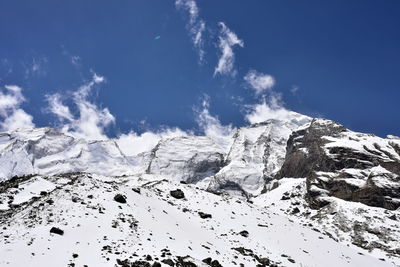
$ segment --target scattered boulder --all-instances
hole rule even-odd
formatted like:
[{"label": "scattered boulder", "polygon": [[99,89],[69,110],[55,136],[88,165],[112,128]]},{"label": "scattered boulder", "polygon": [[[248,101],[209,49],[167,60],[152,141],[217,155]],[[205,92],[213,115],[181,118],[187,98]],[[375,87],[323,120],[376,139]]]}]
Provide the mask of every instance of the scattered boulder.
[{"label": "scattered boulder", "polygon": [[64,231],[59,228],[55,227],[53,227],[50,229],[50,233],[61,235],[65,234],[64,233]]},{"label": "scattered boulder", "polygon": [[201,261],[207,264],[210,265],[211,265],[212,259],[213,258],[209,257],[204,259]]},{"label": "scattered boulder", "polygon": [[126,202],[126,198],[125,196],[121,194],[118,194],[114,196],[114,200],[119,203],[125,204],[127,201]]},{"label": "scattered boulder", "polygon": [[170,195],[173,197],[177,199],[181,199],[185,198],[184,192],[181,189],[178,189],[170,191]]},{"label": "scattered boulder", "polygon": [[245,230],[242,231],[238,233],[240,234],[240,235],[244,237],[248,237],[249,236],[249,232]]},{"label": "scattered boulder", "polygon": [[203,219],[213,218],[212,217],[212,215],[207,213],[202,212],[198,212],[199,216]]}]

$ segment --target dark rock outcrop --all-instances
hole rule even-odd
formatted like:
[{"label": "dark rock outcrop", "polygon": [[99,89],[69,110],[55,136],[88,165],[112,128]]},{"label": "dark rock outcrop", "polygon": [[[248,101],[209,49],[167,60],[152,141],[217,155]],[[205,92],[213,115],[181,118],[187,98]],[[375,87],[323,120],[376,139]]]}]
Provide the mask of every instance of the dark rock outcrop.
[{"label": "dark rock outcrop", "polygon": [[126,197],[120,194],[116,194],[114,197],[114,200],[119,203],[125,204],[127,201],[126,202]]},{"label": "dark rock outcrop", "polygon": [[181,199],[185,198],[184,192],[181,189],[178,189],[170,191],[170,195],[173,197],[177,199]]},{"label": "dark rock outcrop", "polygon": [[400,202],[396,200],[400,195],[400,156],[398,147],[400,142],[390,140],[367,134],[358,133],[347,130],[344,126],[328,120],[320,119],[313,119],[311,123],[292,133],[287,144],[287,153],[283,166],[274,178],[293,177],[307,177],[307,200],[313,208],[319,208],[329,203],[328,197],[332,196],[350,201],[360,202],[370,206],[381,207],[393,210],[400,207]]},{"label": "dark rock outcrop", "polygon": [[64,233],[64,231],[59,228],[55,227],[53,227],[50,229],[50,233],[61,235],[65,234]]}]

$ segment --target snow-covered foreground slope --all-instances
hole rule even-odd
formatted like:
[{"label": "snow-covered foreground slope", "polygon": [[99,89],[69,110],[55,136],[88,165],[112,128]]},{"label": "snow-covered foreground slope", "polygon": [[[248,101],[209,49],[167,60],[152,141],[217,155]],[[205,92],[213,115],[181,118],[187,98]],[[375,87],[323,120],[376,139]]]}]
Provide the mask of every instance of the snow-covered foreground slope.
[{"label": "snow-covered foreground slope", "polygon": [[[180,266],[208,266],[203,260],[209,257],[223,266],[268,266],[389,266],[393,266],[392,261],[400,261],[381,255],[375,255],[350,244],[337,242],[321,231],[309,226],[304,219],[300,220],[296,215],[289,215],[284,212],[284,200],[280,200],[284,192],[301,184],[304,180],[290,179],[268,194],[253,199],[254,203],[247,202],[244,198],[225,195],[217,195],[197,188],[193,185],[164,180],[156,181],[147,175],[140,177],[109,177],[85,174],[44,177],[40,176],[10,181],[1,188],[1,201],[9,200],[2,205],[0,239],[0,266],[111,266],[135,261],[158,262],[165,266],[169,263],[168,259]],[[171,196],[170,190],[181,189],[185,198],[178,199]],[[118,202],[114,199],[117,194],[123,194],[127,203]],[[61,230],[64,234],[49,233],[53,226]],[[183,261],[191,262],[197,265],[182,265]],[[148,266],[143,264],[131,266]]]}]

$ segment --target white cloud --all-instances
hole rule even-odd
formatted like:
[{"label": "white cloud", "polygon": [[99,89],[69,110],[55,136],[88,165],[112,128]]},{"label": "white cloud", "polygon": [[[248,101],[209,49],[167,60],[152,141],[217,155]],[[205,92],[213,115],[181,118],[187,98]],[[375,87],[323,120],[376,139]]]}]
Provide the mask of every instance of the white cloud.
[{"label": "white cloud", "polygon": [[68,106],[64,105],[59,94],[55,94],[47,96],[47,100],[49,103],[49,111],[56,115],[59,120],[64,123],[62,127],[63,130],[71,133],[78,137],[90,139],[107,139],[104,130],[116,121],[114,117],[107,108],[101,108],[88,100],[92,89],[95,85],[104,82],[105,78],[94,73],[91,81],[83,85],[76,91],[72,94],[72,99],[77,109],[78,115],[75,119]]},{"label": "white cloud", "polygon": [[297,86],[292,86],[290,90],[290,92],[294,95],[296,95],[299,89],[299,87]]},{"label": "white cloud", "polygon": [[81,58],[79,56],[73,55],[71,57],[70,55],[71,64],[77,67],[79,67],[81,64]]},{"label": "white cloud", "polygon": [[31,61],[27,63],[26,62],[22,64],[25,69],[25,78],[27,78],[31,76],[44,76],[48,73],[47,72],[46,68],[48,63],[48,59],[47,58],[43,56],[38,56],[40,57],[33,57]]},{"label": "white cloud", "polygon": [[238,38],[236,34],[229,29],[223,22],[219,22],[218,24],[220,27],[219,41],[218,45],[221,51],[221,54],[217,65],[214,72],[214,75],[218,74],[225,75],[229,74],[233,76],[237,73],[234,68],[235,56],[233,50],[234,46],[238,46],[242,47],[244,46],[244,42]]},{"label": "white cloud", "polygon": [[25,101],[25,99],[22,93],[22,89],[20,87],[13,85],[6,85],[3,90],[0,90],[0,116],[3,120],[0,123],[0,130],[7,131],[14,130],[18,128],[30,128],[34,127],[33,118],[31,115],[27,114],[24,110],[20,108],[21,104]]},{"label": "white cloud", "polygon": [[258,123],[266,121],[270,119],[289,121],[295,122],[300,125],[309,121],[309,117],[300,114],[289,110],[284,107],[281,98],[281,94],[272,94],[267,100],[264,96],[261,103],[251,105],[247,105],[247,112],[244,118],[251,124]]},{"label": "white cloud", "polygon": [[140,153],[149,151],[155,147],[161,139],[174,138],[172,137],[186,136],[190,134],[178,128],[165,128],[158,131],[147,131],[141,134],[132,131],[129,133],[120,135],[116,141],[121,150],[124,154],[128,156],[132,156],[136,155]]},{"label": "white cloud", "polygon": [[178,9],[184,10],[188,13],[189,19],[187,26],[186,26],[188,30],[192,40],[194,46],[197,50],[199,55],[199,61],[201,64],[204,60],[205,51],[204,50],[204,45],[203,34],[206,28],[205,21],[199,17],[199,10],[195,0],[175,0],[175,4]]},{"label": "white cloud", "polygon": [[251,70],[245,75],[244,79],[248,84],[251,87],[255,90],[256,95],[258,95],[270,89],[274,86],[275,82],[275,80],[271,75],[260,73],[255,70]]},{"label": "white cloud", "polygon": [[231,125],[232,124],[226,125],[222,125],[218,117],[211,115],[209,111],[209,99],[207,95],[203,101],[201,110],[195,110],[197,114],[196,120],[200,128],[206,136],[210,137],[213,141],[219,145],[227,151],[228,151],[232,143],[232,135],[236,132],[236,128]]},{"label": "white cloud", "polygon": [[46,98],[49,104],[49,111],[54,114],[55,114],[58,119],[62,122],[66,121],[65,120],[70,122],[74,120],[73,116],[68,106],[64,105],[61,100],[61,95],[57,93],[50,95],[46,95]]}]

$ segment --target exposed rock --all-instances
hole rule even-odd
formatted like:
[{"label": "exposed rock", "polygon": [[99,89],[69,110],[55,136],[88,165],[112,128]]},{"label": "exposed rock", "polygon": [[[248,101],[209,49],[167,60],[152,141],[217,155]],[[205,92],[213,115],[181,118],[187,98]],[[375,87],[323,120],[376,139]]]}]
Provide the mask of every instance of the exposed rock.
[{"label": "exposed rock", "polygon": [[170,195],[173,197],[177,199],[181,199],[185,198],[184,192],[181,189],[178,189],[170,191]]},{"label": "exposed rock", "polygon": [[400,156],[392,139],[384,139],[371,135],[352,132],[341,125],[324,119],[313,119],[311,123],[292,133],[288,141],[286,157],[281,169],[277,174],[275,178],[292,177],[307,177],[307,199],[312,207],[318,208],[330,203],[326,196],[334,196],[345,200],[359,202],[372,206],[381,207],[394,210],[400,207],[400,201],[395,200],[400,197]]},{"label": "exposed rock", "polygon": [[126,202],[126,197],[124,195],[120,194],[117,194],[114,196],[114,200],[119,203],[125,204],[127,201]]},{"label": "exposed rock", "polygon": [[50,229],[50,233],[61,235],[65,234],[64,233],[64,231],[59,228],[55,227],[53,227]]},{"label": "exposed rock", "polygon": [[222,267],[222,265],[217,261],[219,260],[213,260],[210,265],[210,266],[215,267]]},{"label": "exposed rock", "polygon": [[201,261],[207,264],[210,265],[212,261],[212,258],[210,257],[206,258]]},{"label": "exposed rock", "polygon": [[173,260],[169,259],[163,259],[161,262],[170,266],[175,266],[175,264]]},{"label": "exposed rock", "polygon": [[238,233],[240,234],[240,235],[244,237],[248,237],[249,236],[249,232],[245,230],[242,231]]},{"label": "exposed rock", "polygon": [[202,212],[198,212],[199,216],[203,219],[213,218],[212,217],[212,215],[207,213]]},{"label": "exposed rock", "polygon": [[296,214],[300,212],[299,208],[297,207],[296,207],[292,209],[291,214]]}]

